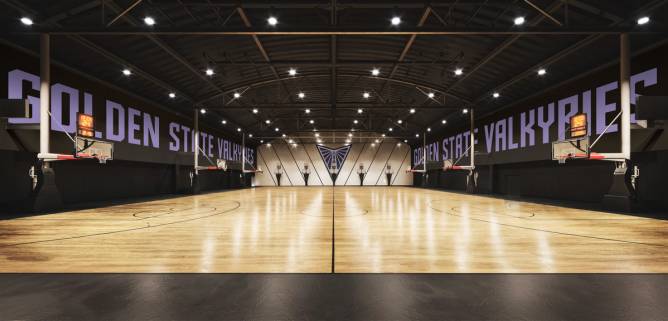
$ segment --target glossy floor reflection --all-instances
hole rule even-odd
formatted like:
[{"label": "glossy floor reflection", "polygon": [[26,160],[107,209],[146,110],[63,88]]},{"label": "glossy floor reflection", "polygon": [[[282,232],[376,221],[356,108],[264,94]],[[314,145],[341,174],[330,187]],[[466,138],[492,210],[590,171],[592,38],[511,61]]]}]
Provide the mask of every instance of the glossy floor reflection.
[{"label": "glossy floor reflection", "polygon": [[230,191],[156,200],[5,220],[0,220],[0,272],[309,272],[540,272],[668,272],[668,221],[472,195],[402,187],[281,187]]}]

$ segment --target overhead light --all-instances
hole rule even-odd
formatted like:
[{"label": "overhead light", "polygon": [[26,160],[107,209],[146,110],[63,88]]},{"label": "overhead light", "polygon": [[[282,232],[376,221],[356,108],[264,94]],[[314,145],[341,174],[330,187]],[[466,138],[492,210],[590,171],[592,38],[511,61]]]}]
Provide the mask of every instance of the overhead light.
[{"label": "overhead light", "polygon": [[148,16],[144,18],[144,23],[149,26],[151,26],[155,25],[156,22],[155,21],[152,17],[148,17]]},{"label": "overhead light", "polygon": [[494,92],[492,96],[494,97],[492,98],[499,98],[500,96],[501,95],[497,92]]},{"label": "overhead light", "polygon": [[33,20],[27,17],[23,17],[21,18],[20,19],[21,23],[23,23],[25,25],[29,26],[33,25]]},{"label": "overhead light", "polygon": [[408,140],[406,139],[404,139],[404,143],[408,143]]},{"label": "overhead light", "polygon": [[389,129],[388,127],[388,131],[392,132],[393,130],[393,129],[391,126]]},{"label": "overhead light", "polygon": [[376,143],[373,143],[372,142],[371,147],[375,147]]},{"label": "overhead light", "polygon": [[305,109],[305,113],[308,114],[312,111],[309,109]]},{"label": "overhead light", "polygon": [[466,108],[462,110],[462,113],[467,114],[468,112],[468,108],[467,110]]},{"label": "overhead light", "polygon": [[454,72],[455,75],[458,76],[462,75],[463,73],[463,69],[461,68],[457,68]]},{"label": "overhead light", "polygon": [[397,16],[396,16],[391,19],[391,24],[395,26],[398,26],[401,22],[401,18]]},{"label": "overhead light", "polygon": [[352,133],[348,133],[348,137],[352,137],[354,135]]},{"label": "overhead light", "polygon": [[354,125],[355,124],[358,124],[358,120],[354,119],[356,120],[353,120]]},{"label": "overhead light", "polygon": [[291,67],[288,71],[289,75],[291,76],[295,76],[297,73],[296,69],[292,68]]},{"label": "overhead light", "polygon": [[378,76],[380,74],[380,70],[377,68],[373,68],[371,72],[372,75],[374,76]]},{"label": "overhead light", "polygon": [[171,92],[168,94],[169,98],[173,98],[172,99],[176,97],[176,94],[173,92]]},{"label": "overhead light", "polygon": [[374,143],[375,141],[375,143],[379,143],[379,139],[375,139]]},{"label": "overhead light", "polygon": [[227,124],[227,121],[223,119],[221,122],[223,125]]},{"label": "overhead light", "polygon": [[254,134],[250,133],[249,132],[248,137],[252,138],[254,136],[252,135]]},{"label": "overhead light", "polygon": [[523,25],[525,22],[525,18],[523,17],[516,17],[514,20],[514,24],[520,26],[518,25]]},{"label": "overhead light", "polygon": [[443,124],[446,124],[447,122],[448,121],[444,119],[440,122]]},{"label": "overhead light", "polygon": [[351,140],[350,139],[346,139],[345,143],[346,142],[347,143],[351,143]]},{"label": "overhead light", "polygon": [[260,140],[260,143],[264,143],[264,140]]},{"label": "overhead light", "polygon": [[401,145],[400,141],[399,143],[398,141],[397,146],[400,147]]},{"label": "overhead light", "polygon": [[257,114],[259,112],[257,108],[253,108],[252,111],[252,113]]},{"label": "overhead light", "polygon": [[314,124],[314,120],[312,119],[310,120],[309,121],[310,124]]},{"label": "overhead light", "polygon": [[302,99],[305,98],[305,93],[301,92],[298,93],[298,98]]},{"label": "overhead light", "polygon": [[271,147],[271,143],[267,143],[266,146],[266,147],[270,148],[268,147]]},{"label": "overhead light", "polygon": [[241,128],[237,128],[237,132],[241,132],[243,130]]},{"label": "overhead light", "polygon": [[288,143],[289,142],[291,144],[295,143],[294,142],[294,140],[293,139],[289,139]]},{"label": "overhead light", "polygon": [[319,137],[320,136],[319,133],[315,133],[314,136],[315,137]]},{"label": "overhead light", "polygon": [[410,111],[411,114],[414,114],[415,113],[415,109],[413,108],[411,108]]},{"label": "overhead light", "polygon": [[546,69],[542,68],[538,70],[537,73],[540,76],[542,76],[546,74]]},{"label": "overhead light", "polygon": [[429,126],[427,129],[427,132],[431,132],[431,128]]},{"label": "overhead light", "polygon": [[268,24],[272,26],[273,26],[277,25],[278,21],[276,17],[270,16],[267,20]]},{"label": "overhead light", "polygon": [[275,129],[275,132],[281,131],[280,130],[277,126]]},{"label": "overhead light", "polygon": [[398,124],[402,124],[403,122],[404,121],[400,119],[398,120],[397,121]]},{"label": "overhead light", "polygon": [[206,109],[202,108],[201,110],[200,108],[200,113],[202,114],[206,114]]},{"label": "overhead light", "polygon": [[133,73],[128,69],[123,69],[122,72],[125,76],[129,76]]},{"label": "overhead light", "polygon": [[241,94],[237,92],[236,91],[233,95],[234,98],[240,98],[241,96]]},{"label": "overhead light", "polygon": [[272,121],[268,119],[266,120],[265,121],[266,124],[270,124],[271,122]]},{"label": "overhead light", "polygon": [[381,136],[382,137],[386,137],[386,134],[383,133]]},{"label": "overhead light", "polygon": [[280,135],[284,138],[286,137],[286,134],[284,134]]},{"label": "overhead light", "polygon": [[429,98],[434,98],[435,96],[436,95],[432,92],[428,93],[428,95]]},{"label": "overhead light", "polygon": [[206,75],[210,76],[214,75],[214,73],[213,69],[209,68],[208,67],[205,71]]},{"label": "overhead light", "polygon": [[317,139],[317,143],[322,143],[322,140],[321,139]]},{"label": "overhead light", "polygon": [[364,113],[363,112],[363,109],[359,108],[358,110],[357,108],[357,113],[360,114]]},{"label": "overhead light", "polygon": [[364,92],[363,94],[363,98],[368,99],[370,96],[371,95],[367,92]]},{"label": "overhead light", "polygon": [[643,25],[648,23],[649,21],[650,23],[650,18],[647,16],[642,16],[644,17],[640,17],[637,21],[638,26],[639,25]]},{"label": "overhead light", "polygon": [[416,138],[420,136],[419,133],[416,133],[415,136]]}]

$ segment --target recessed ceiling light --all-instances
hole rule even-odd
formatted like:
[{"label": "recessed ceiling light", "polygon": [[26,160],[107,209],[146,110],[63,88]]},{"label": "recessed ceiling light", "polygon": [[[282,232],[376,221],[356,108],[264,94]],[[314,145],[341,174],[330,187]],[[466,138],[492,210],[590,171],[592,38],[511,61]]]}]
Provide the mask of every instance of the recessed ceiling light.
[{"label": "recessed ceiling light", "polygon": [[172,99],[176,97],[176,94],[173,92],[171,92],[168,94],[169,98],[173,98]]},{"label": "recessed ceiling light", "polygon": [[538,70],[537,73],[540,76],[542,76],[546,74],[546,69],[542,68]]},{"label": "recessed ceiling light", "polygon": [[401,18],[397,16],[396,16],[391,19],[391,24],[395,26],[399,25],[401,22]]},{"label": "recessed ceiling light", "polygon": [[416,113],[415,112],[415,109],[413,108],[412,108],[408,111],[412,114]]},{"label": "recessed ceiling light", "polygon": [[202,108],[201,110],[200,108],[200,113],[202,114],[206,114],[206,109]]},{"label": "recessed ceiling light", "polygon": [[436,95],[432,92],[428,93],[428,95],[429,98],[434,98],[435,96]]},{"label": "recessed ceiling light", "polygon": [[241,96],[241,94],[237,92],[236,91],[233,95],[234,98],[240,98]]},{"label": "recessed ceiling light", "polygon": [[128,69],[123,69],[122,72],[125,76],[129,76],[133,73]]},{"label": "recessed ceiling light", "polygon": [[298,98],[302,99],[305,98],[305,93],[301,92],[298,93]]},{"label": "recessed ceiling light", "polygon": [[152,17],[145,17],[144,19],[144,23],[149,26],[151,26],[155,25],[156,22],[155,21]]},{"label": "recessed ceiling light", "polygon": [[23,17],[21,18],[20,19],[21,23],[23,23],[25,25],[29,26],[33,25],[33,20],[27,17]]},{"label": "recessed ceiling light", "polygon": [[500,96],[501,95],[497,92],[494,92],[492,96],[494,97],[492,98],[499,98]]},{"label": "recessed ceiling light", "polygon": [[267,19],[267,23],[272,26],[273,26],[277,25],[278,21],[276,17],[271,16]]},{"label": "recessed ceiling light", "polygon": [[288,71],[289,75],[291,76],[295,76],[297,73],[296,69],[292,68],[291,67]]},{"label": "recessed ceiling light", "polygon": [[519,26],[520,25],[524,24],[525,22],[525,18],[523,17],[516,17],[514,20],[514,24]]},{"label": "recessed ceiling light", "polygon": [[458,76],[463,74],[463,69],[461,68],[457,68],[454,72],[454,74]]},{"label": "recessed ceiling light", "polygon": [[447,122],[448,121],[444,119],[440,122],[442,122],[442,124],[446,124]]},{"label": "recessed ceiling light", "polygon": [[310,120],[309,121],[310,124],[314,124],[314,120],[312,119]]},{"label": "recessed ceiling light", "polygon": [[221,122],[223,125],[228,123],[227,122],[226,120],[222,120]]},{"label": "recessed ceiling light", "polygon": [[640,17],[637,21],[638,26],[639,25],[643,25],[648,23],[649,21],[650,23],[650,18],[647,16],[642,16],[644,17]]},{"label": "recessed ceiling light", "polygon": [[252,113],[256,114],[260,111],[256,108],[253,108],[252,111]]},{"label": "recessed ceiling light", "polygon": [[213,69],[209,68],[208,67],[205,71],[206,75],[210,76],[214,75],[214,73]]},{"label": "recessed ceiling light", "polygon": [[372,75],[374,76],[378,76],[380,74],[380,70],[377,68],[373,68],[371,72]]},{"label": "recessed ceiling light", "polygon": [[360,114],[364,113],[363,112],[363,109],[359,108],[361,109],[357,109],[357,113]]},{"label": "recessed ceiling light", "polygon": [[371,95],[367,92],[364,92],[363,94],[363,98],[368,99],[370,96]]}]

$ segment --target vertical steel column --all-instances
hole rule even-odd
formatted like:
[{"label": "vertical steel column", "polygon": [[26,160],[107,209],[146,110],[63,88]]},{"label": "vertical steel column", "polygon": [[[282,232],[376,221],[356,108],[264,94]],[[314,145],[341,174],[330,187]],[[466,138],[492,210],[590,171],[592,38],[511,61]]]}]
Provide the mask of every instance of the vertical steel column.
[{"label": "vertical steel column", "polygon": [[620,101],[622,114],[621,119],[621,149],[624,159],[628,161],[631,157],[631,149],[630,106],[631,102],[630,91],[630,48],[629,33],[622,33],[620,36],[620,91],[621,97]]},{"label": "vertical steel column", "polygon": [[199,161],[198,162],[199,155],[199,126],[198,115],[199,111],[198,108],[195,108],[194,113],[194,140],[193,144],[194,148],[194,173],[198,175],[198,171]]},{"label": "vertical steel column", "polygon": [[470,149],[470,166],[473,168],[475,165],[475,150],[474,121],[474,110],[472,107],[470,110],[470,140],[469,142],[470,146],[469,151]]},{"label": "vertical steel column", "polygon": [[423,169],[425,172],[425,174],[427,169],[426,164],[427,160],[426,143],[426,132],[423,132]]},{"label": "vertical steel column", "polygon": [[[40,154],[45,155],[50,152],[50,118],[49,114],[50,106],[50,38],[49,34],[44,33],[40,35]],[[49,163],[44,161],[44,167],[48,169]]]},{"label": "vertical steel column", "polygon": [[246,133],[242,132],[242,175],[245,171],[245,134]]}]

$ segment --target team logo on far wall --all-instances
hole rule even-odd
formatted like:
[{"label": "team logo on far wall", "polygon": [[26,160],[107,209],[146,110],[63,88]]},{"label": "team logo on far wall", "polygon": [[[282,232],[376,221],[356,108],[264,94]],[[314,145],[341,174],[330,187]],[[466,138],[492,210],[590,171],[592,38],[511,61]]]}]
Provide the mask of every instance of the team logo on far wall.
[{"label": "team logo on far wall", "polygon": [[335,164],[337,169],[340,169],[345,161],[349,152],[351,148],[351,145],[340,147],[336,149],[329,148],[325,146],[321,145],[317,145],[318,150],[327,168],[334,164]]}]

